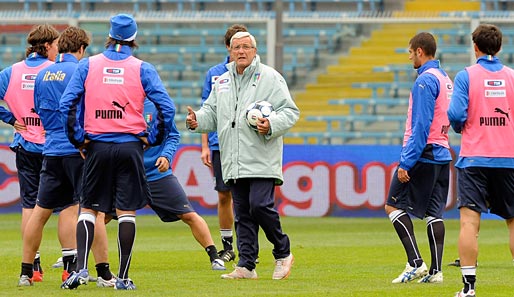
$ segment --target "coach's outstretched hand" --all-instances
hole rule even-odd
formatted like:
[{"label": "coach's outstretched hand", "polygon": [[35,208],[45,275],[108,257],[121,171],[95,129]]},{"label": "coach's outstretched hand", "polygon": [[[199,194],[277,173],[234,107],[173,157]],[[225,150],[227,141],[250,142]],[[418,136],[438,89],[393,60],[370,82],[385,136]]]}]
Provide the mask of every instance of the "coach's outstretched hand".
[{"label": "coach's outstretched hand", "polygon": [[196,116],[194,112],[190,106],[187,106],[188,114],[186,118],[186,127],[191,130],[193,130],[197,128],[198,126],[198,124],[196,120]]}]

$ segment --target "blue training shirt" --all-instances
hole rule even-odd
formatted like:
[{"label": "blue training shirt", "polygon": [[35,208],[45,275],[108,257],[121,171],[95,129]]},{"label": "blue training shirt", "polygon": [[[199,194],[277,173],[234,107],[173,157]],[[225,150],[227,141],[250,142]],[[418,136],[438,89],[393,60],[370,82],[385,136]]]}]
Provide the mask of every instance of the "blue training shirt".
[{"label": "blue training shirt", "polygon": [[[174,120],[173,122],[172,129],[165,139],[159,146],[151,147],[144,151],[144,163],[147,180],[152,181],[158,180],[172,174],[172,170],[171,166],[173,161],[174,156],[180,141],[180,134],[176,126]],[[148,126],[151,127],[155,121],[156,117],[158,114],[155,105],[147,99],[145,99],[144,114],[145,120]],[[155,163],[160,156],[168,158],[170,168],[165,172],[159,172],[155,164]]]},{"label": "blue training shirt", "polygon": [[[457,133],[460,133],[467,118],[467,108],[469,104],[469,73],[464,69],[457,73],[454,83],[454,90],[447,113],[452,127]],[[459,157],[455,165],[457,168],[476,167],[512,168],[514,168],[514,158],[503,158],[481,157]],[[477,63],[489,71],[495,72],[501,70],[504,66],[499,59],[495,56],[490,59],[486,55],[478,58]]]},{"label": "blue training shirt", "polygon": [[402,148],[399,167],[408,171],[418,162],[441,164],[449,163],[452,159],[449,149],[436,144],[432,144],[432,150],[429,152],[430,158],[421,157],[428,154],[424,151],[427,145],[428,136],[433,119],[436,99],[438,98],[440,90],[439,80],[432,73],[421,74],[431,68],[436,68],[445,75],[447,74],[441,69],[439,60],[432,60],[427,62],[419,68],[417,70],[419,76],[416,80],[411,90],[412,96],[412,108],[411,123],[412,133],[407,142]]},{"label": "blue training shirt", "polygon": [[[228,71],[226,66],[229,62],[231,56],[227,56],[225,61],[210,68],[207,72],[206,77],[204,83],[202,94],[202,103],[206,101],[210,94],[215,81],[219,76]],[[208,132],[209,148],[212,150],[219,150],[219,143],[218,139],[217,132]]]},{"label": "blue training shirt", "polygon": [[61,54],[57,55],[56,63],[40,71],[36,78],[34,90],[34,103],[35,109],[41,120],[45,129],[45,141],[43,154],[50,156],[65,156],[79,153],[77,149],[71,144],[65,132],[64,125],[61,114],[59,111],[59,104],[61,96],[77,67],[78,63],[78,59],[72,54]]}]

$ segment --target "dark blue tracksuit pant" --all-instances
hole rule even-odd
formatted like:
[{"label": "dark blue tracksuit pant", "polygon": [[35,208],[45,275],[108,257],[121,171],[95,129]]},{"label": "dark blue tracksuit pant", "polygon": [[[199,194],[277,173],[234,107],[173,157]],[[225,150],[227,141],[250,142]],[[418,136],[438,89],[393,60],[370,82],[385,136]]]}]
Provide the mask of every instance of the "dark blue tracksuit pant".
[{"label": "dark blue tracksuit pant", "polygon": [[282,232],[279,215],[274,206],[274,179],[264,178],[245,178],[234,180],[231,185],[231,189],[235,213],[235,221],[239,258],[238,267],[245,267],[251,271],[256,267],[255,262],[258,256],[258,238],[259,226],[263,230],[268,240],[272,243],[274,247],[272,252],[275,259],[286,258],[290,253],[290,242],[288,236]]}]

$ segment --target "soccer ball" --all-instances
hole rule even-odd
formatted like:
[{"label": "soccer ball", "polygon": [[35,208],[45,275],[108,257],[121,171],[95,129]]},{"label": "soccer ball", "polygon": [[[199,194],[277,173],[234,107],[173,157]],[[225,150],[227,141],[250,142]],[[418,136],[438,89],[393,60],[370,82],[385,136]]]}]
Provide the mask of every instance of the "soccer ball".
[{"label": "soccer ball", "polygon": [[249,126],[253,129],[257,131],[257,126],[258,118],[264,118],[268,117],[275,112],[273,107],[269,102],[265,101],[258,101],[253,103],[252,103],[247,107],[246,116],[246,120]]}]

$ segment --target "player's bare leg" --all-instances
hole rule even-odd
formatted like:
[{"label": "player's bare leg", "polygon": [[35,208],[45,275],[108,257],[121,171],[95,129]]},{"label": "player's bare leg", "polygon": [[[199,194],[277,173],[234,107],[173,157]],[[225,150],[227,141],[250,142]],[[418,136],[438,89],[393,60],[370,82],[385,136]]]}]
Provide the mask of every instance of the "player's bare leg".
[{"label": "player's bare leg", "polygon": [[108,256],[108,241],[106,225],[111,219],[106,219],[106,215],[102,212],[98,212],[96,219],[95,226],[95,236],[91,248],[91,250],[95,259],[97,275],[99,277],[95,280],[98,287],[115,287],[116,279],[113,275],[110,269],[109,261]]},{"label": "player's bare leg", "polygon": [[60,212],[58,222],[58,238],[62,248],[63,266],[62,281],[66,280],[70,273],[76,270],[76,223],[77,225],[79,207],[78,204],[68,207]]},{"label": "player's bare leg", "polygon": [[513,265],[514,263],[514,218],[513,218],[506,220],[506,221],[509,231],[509,245],[511,254],[513,261]]},{"label": "player's bare leg", "polygon": [[[22,213],[22,235],[23,249],[21,269],[20,277],[26,276],[28,285],[28,283],[32,284],[34,273],[34,265],[35,259],[42,237],[44,225],[45,225],[52,213],[52,209],[45,209],[35,205],[36,210],[23,208]],[[41,281],[42,277],[41,272],[37,277],[37,281]],[[21,284],[21,278],[19,285],[27,285],[25,284]]]},{"label": "player's bare leg", "polygon": [[181,220],[189,226],[193,235],[195,239],[206,251],[209,256],[213,271],[214,270],[225,270],[224,263],[220,259],[218,255],[217,250],[215,246],[208,226],[204,219],[195,212],[190,212],[178,216]]},{"label": "player's bare leg", "polygon": [[475,290],[476,273],[476,266],[478,254],[478,238],[480,227],[480,213],[472,210],[466,207],[460,207],[460,229],[458,247],[461,267],[461,271],[463,278],[464,287],[463,291],[467,292],[470,290]]},{"label": "player's bare leg", "polygon": [[196,241],[204,248],[211,245],[214,245],[214,242],[207,224],[204,219],[195,212],[190,212],[179,216],[180,219],[189,226]]},{"label": "player's bare leg", "polygon": [[478,255],[478,237],[480,226],[480,214],[474,211],[464,207],[460,208],[460,225],[459,242],[458,246],[461,266],[475,266]]},{"label": "player's bare leg", "polygon": [[31,215],[33,211],[33,209],[27,208],[22,208],[22,215],[21,230],[22,239],[24,235],[25,227],[26,227]]},{"label": "player's bare leg", "polygon": [[235,259],[235,255],[233,247],[233,233],[232,229],[234,225],[234,219],[232,197],[230,191],[218,191],[218,217],[221,235],[223,247],[223,250],[220,256],[225,262],[228,262]]}]

